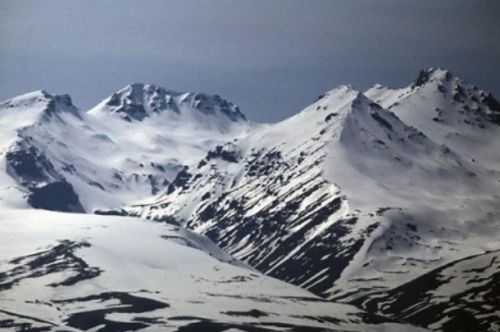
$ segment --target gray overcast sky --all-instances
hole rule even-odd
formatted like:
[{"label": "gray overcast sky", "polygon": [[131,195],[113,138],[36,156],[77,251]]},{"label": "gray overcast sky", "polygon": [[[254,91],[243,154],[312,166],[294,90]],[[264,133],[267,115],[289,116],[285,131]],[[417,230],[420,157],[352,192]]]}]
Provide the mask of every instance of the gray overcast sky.
[{"label": "gray overcast sky", "polygon": [[340,1],[328,0],[244,0],[115,1],[107,0],[85,1],[52,0],[44,1],[0,1],[0,100],[32,90],[44,89],[54,93],[70,93],[78,107],[88,108],[120,88],[132,82],[152,82],[173,90],[218,93],[240,105],[249,118],[260,121],[275,121],[295,113],[314,100],[317,95],[340,84],[351,83],[355,88],[362,89],[377,83],[393,86],[406,85],[415,78],[419,69],[432,66],[445,67],[471,82],[500,95],[500,1],[464,0],[421,1],[391,0]]}]

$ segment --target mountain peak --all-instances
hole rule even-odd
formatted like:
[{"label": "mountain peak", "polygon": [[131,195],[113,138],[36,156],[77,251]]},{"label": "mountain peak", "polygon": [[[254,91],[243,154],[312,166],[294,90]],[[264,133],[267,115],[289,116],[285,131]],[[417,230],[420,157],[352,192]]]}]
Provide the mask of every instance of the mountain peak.
[{"label": "mountain peak", "polygon": [[409,129],[400,121],[394,113],[384,109],[374,101],[370,99],[362,93],[358,92],[352,100],[351,105],[346,116],[340,139],[342,143],[350,144],[354,142],[360,146],[372,146],[374,151],[378,151],[381,146],[386,147],[392,144],[392,140],[398,137],[403,137],[405,132]]},{"label": "mountain peak", "polygon": [[355,90],[351,90],[352,95],[350,103],[350,108],[348,108],[350,116],[359,116],[355,114],[370,114],[382,112],[386,113],[390,113],[382,108],[381,106],[361,92]]},{"label": "mountain peak", "polygon": [[354,98],[351,103],[352,107],[355,108],[361,108],[368,105],[375,104],[374,102],[362,93],[358,91],[356,91],[356,94]]},{"label": "mountain peak", "polygon": [[37,90],[35,91],[29,92],[6,100],[1,103],[2,106],[13,107],[17,106],[26,105],[25,106],[34,104],[40,102],[46,102],[54,97],[45,90]]},{"label": "mountain peak", "polygon": [[329,90],[321,96],[322,98],[332,96],[346,95],[356,93],[360,92],[358,91],[351,86],[353,85],[347,84],[342,84],[330,90]]},{"label": "mountain peak", "polygon": [[345,104],[352,101],[359,93],[359,91],[354,89],[351,85],[341,85],[327,91],[319,96],[318,100],[311,106],[317,109],[328,109],[328,105],[333,106],[337,106],[340,104]]},{"label": "mountain peak", "polygon": [[208,115],[220,114],[224,117],[235,122],[242,121],[246,121],[246,117],[240,112],[239,107],[217,95],[212,95],[201,93],[194,93],[190,92],[182,93],[166,89],[160,86],[154,84],[136,83],[132,83],[114,93],[90,112],[94,112],[98,109],[105,109],[109,112],[118,114],[127,121],[141,121],[151,115],[161,113],[167,111],[179,115],[184,112],[195,111]]},{"label": "mountain peak", "polygon": [[23,94],[7,100],[1,103],[0,107],[13,109],[17,108],[24,109],[30,109],[34,106],[34,109],[43,109],[50,114],[58,110],[76,112],[77,108],[73,105],[71,97],[67,94],[58,95],[54,95],[44,90],[38,90]]},{"label": "mountain peak", "polygon": [[429,82],[436,81],[450,81],[454,76],[451,72],[445,69],[441,68],[436,68],[430,67],[432,68],[425,69],[420,71],[416,80],[413,85],[415,87],[421,86]]}]

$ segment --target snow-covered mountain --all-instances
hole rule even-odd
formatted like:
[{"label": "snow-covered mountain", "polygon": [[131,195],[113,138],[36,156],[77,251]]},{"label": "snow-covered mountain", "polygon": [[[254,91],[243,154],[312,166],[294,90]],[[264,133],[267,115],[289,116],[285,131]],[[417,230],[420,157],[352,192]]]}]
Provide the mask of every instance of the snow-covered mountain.
[{"label": "snow-covered mountain", "polygon": [[0,172],[0,202],[9,206],[25,206],[26,202],[34,207],[63,211],[92,211],[99,208],[119,207],[152,195],[165,187],[184,166],[200,158],[213,146],[242,135],[251,126],[236,106],[220,97],[201,94],[171,92],[153,85],[133,84],[115,93],[88,112],[78,110],[67,95],[59,96],[40,91],[27,94],[3,102],[0,106],[0,123],[2,128],[0,140],[0,156],[2,160]]},{"label": "snow-covered mountain", "polygon": [[[196,166],[183,170],[165,191],[148,201],[111,212],[158,220],[174,220],[212,239],[228,253],[267,274],[305,288],[329,298],[347,301],[365,293],[400,285],[441,264],[488,250],[500,248],[498,218],[499,172],[491,163],[472,158],[459,149],[455,150],[421,130],[406,124],[396,114],[349,87],[345,86],[329,92],[299,114],[278,124],[260,127],[241,140],[221,145],[210,151]],[[478,101],[484,113],[483,122],[493,136],[497,129],[489,103]],[[449,74],[449,81],[461,81]],[[402,100],[398,107],[405,108]]]},{"label": "snow-covered mountain", "polygon": [[[473,259],[479,265],[496,250],[500,250],[500,206],[500,158],[494,142],[500,139],[500,105],[491,94],[466,83],[444,69],[422,70],[416,81],[405,88],[391,89],[378,85],[363,93],[347,85],[331,90],[297,115],[276,124],[252,124],[234,105],[218,96],[174,92],[153,85],[133,84],[117,92],[87,112],[76,109],[68,96],[53,96],[41,91],[17,97],[0,105],[0,166],[0,206],[10,209],[15,207],[92,212],[109,216],[62,216],[87,223],[102,222],[113,231],[129,222],[154,232],[163,229],[181,233],[169,236],[201,249],[197,242],[211,240],[228,255],[216,260],[266,279],[261,272],[331,300],[354,304],[370,312],[437,330],[452,331],[465,311],[494,323],[476,325],[479,330],[496,329],[494,305],[496,274],[488,269],[469,271],[456,263]],[[236,310],[247,313],[232,319],[257,325],[263,330],[280,327],[301,329],[309,325],[290,317],[307,316],[318,324],[333,323],[320,308],[326,301],[314,297],[318,306],[298,300],[272,300],[271,284],[265,284],[260,295],[228,296],[244,307],[261,297],[267,298],[256,308]],[[95,242],[104,249],[93,254],[97,259],[114,250],[125,251],[124,258],[140,262],[132,269],[140,271],[143,265],[166,269],[149,250],[127,249],[135,240],[124,235],[123,241],[110,246]],[[230,318],[212,311],[189,328],[238,328]],[[65,297],[91,301],[129,301],[91,293],[69,295]],[[53,322],[74,327],[71,316],[75,309],[71,306]],[[489,280],[479,291],[489,299],[478,297],[470,284],[484,277]],[[19,254],[6,254],[5,261],[24,262],[22,256],[36,251],[32,248]],[[212,282],[210,263],[194,274]],[[296,304],[316,314],[312,316],[289,312]],[[148,223],[109,215],[142,217],[162,223]],[[417,281],[428,274],[440,282],[427,285]],[[221,303],[203,295],[202,302],[215,309]],[[441,287],[456,287],[455,293],[447,297],[441,294]],[[13,266],[4,278],[10,278],[26,268]],[[424,289],[414,299],[405,293],[413,287]],[[105,320],[123,319],[120,313],[104,313]],[[365,330],[366,315],[351,328]],[[106,285],[97,282],[110,292],[117,289],[111,281]],[[39,211],[32,213],[14,218],[32,220]],[[103,261],[102,270],[121,270]],[[208,320],[222,321],[225,325],[204,325]],[[448,305],[422,307],[426,301]],[[46,220],[58,220],[57,214],[48,214]],[[323,307],[331,313],[344,308]],[[251,293],[262,286],[250,283]],[[139,320],[133,323],[153,324],[151,320]],[[278,303],[285,304],[283,309],[272,309]],[[195,307],[186,304],[185,315]],[[430,313],[442,309],[446,316]],[[157,302],[166,299],[151,295]],[[119,234],[134,232],[125,228]],[[280,322],[269,323],[272,316]],[[193,233],[202,235],[195,241]],[[57,236],[51,242],[67,237]]]},{"label": "snow-covered mountain", "polygon": [[213,128],[220,132],[229,131],[235,122],[246,122],[246,116],[240,112],[239,107],[217,95],[209,95],[202,93],[183,93],[167,90],[159,86],[148,84],[134,83],[116,92],[88,112],[91,114],[103,116],[103,114],[114,113],[128,122],[137,121],[143,121],[157,114],[164,114],[166,118],[154,119],[164,122],[169,129],[180,130],[185,130],[190,127],[197,129]]},{"label": "snow-covered mountain", "polygon": [[404,122],[419,129],[438,144],[444,144],[459,153],[470,161],[478,162],[483,166],[498,170],[500,163],[500,153],[496,141],[500,134],[500,104],[492,94],[465,82],[446,70],[433,68],[421,71],[414,83],[407,87],[399,89],[393,89],[377,85],[364,93],[378,103],[394,112]]},{"label": "snow-covered mountain", "polygon": [[61,213],[36,210],[7,210],[0,213],[0,330],[5,331],[273,331],[279,330],[298,331],[424,331],[409,325],[396,324],[393,320],[369,314],[351,305],[333,303],[317,297],[304,290],[265,276],[235,261],[203,237],[175,226],[161,225],[130,218]]}]

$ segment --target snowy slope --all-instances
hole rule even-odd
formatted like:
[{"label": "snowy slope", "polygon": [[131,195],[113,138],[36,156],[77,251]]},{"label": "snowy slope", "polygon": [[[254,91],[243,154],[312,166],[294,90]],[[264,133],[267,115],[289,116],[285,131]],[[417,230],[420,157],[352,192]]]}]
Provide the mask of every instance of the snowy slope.
[{"label": "snowy slope", "polygon": [[[217,96],[187,93],[183,94],[173,93],[169,94],[162,88],[151,85],[134,84],[119,91],[88,112],[79,111],[72,103],[69,96],[54,96],[42,91],[31,93],[3,102],[0,106],[0,124],[2,128],[0,154],[2,159],[0,173],[0,201],[2,205],[25,206],[27,200],[30,206],[55,210],[91,212],[96,209],[121,206],[150,196],[166,186],[184,166],[200,158],[217,142],[229,140],[243,134],[250,126],[237,107]],[[126,114],[136,114],[142,109],[146,110],[140,120],[132,121]],[[46,197],[56,197],[54,202]]]},{"label": "snowy slope", "polygon": [[499,216],[498,197],[500,191],[497,172],[469,159],[445,145],[434,141],[422,132],[407,125],[391,112],[349,87],[344,86],[327,93],[319,100],[295,116],[280,123],[259,128],[243,139],[214,148],[196,167],[185,169],[165,191],[150,200],[113,212],[158,220],[175,220],[198,232],[206,235],[233,256],[270,275],[332,298],[347,300],[360,294],[401,284],[440,264],[473,254],[500,247],[495,219]]},{"label": "snowy slope", "polygon": [[386,316],[400,319],[438,331],[500,331],[500,251],[495,251],[469,257],[452,262],[429,272],[401,286],[386,292],[375,293],[363,298],[357,299],[355,304],[371,312],[377,312]]},{"label": "snowy slope", "polygon": [[[325,147],[330,139],[325,130],[336,128],[335,121],[325,120],[330,112],[349,111],[351,102],[359,94],[346,86],[331,93],[331,110],[316,111],[315,107],[279,124],[261,128],[236,144],[227,144],[210,151],[197,167],[189,169],[182,173],[167,190],[148,203],[133,206],[117,212],[159,220],[174,219],[197,231],[207,235],[229,253],[268,274],[309,288],[319,293],[326,288],[322,282],[329,286],[337,276],[331,269],[333,261],[342,260],[344,255],[334,241],[348,234],[352,226],[351,211],[335,186],[327,182],[322,176],[321,162],[325,157]],[[318,248],[315,244],[323,240],[326,244]],[[310,261],[301,263],[299,256],[305,257]],[[351,252],[356,250],[354,246],[343,250]],[[353,240],[348,246],[357,244]]]},{"label": "snowy slope", "polygon": [[0,215],[0,328],[4,331],[136,331],[274,331],[278,330],[311,331],[416,331],[421,330],[407,325],[395,324],[387,319],[367,314],[353,306],[328,302],[301,289],[267,277],[240,264],[222,252],[205,238],[178,227],[141,221],[137,219],[51,212],[38,210],[1,210]]},{"label": "snowy slope", "polygon": [[430,68],[430,69],[421,71],[416,81],[407,87],[399,89],[392,89],[378,85],[368,90],[366,95],[398,115],[406,124],[418,128],[438,144],[445,144],[469,160],[479,162],[482,166],[498,170],[500,166],[500,152],[497,146],[497,139],[500,134],[500,104],[492,94],[464,81],[447,70]]}]

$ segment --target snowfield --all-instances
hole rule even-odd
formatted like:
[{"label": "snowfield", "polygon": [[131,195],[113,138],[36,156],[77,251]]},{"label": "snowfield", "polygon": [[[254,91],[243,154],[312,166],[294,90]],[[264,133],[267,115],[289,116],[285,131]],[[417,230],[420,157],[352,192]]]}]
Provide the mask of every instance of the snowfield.
[{"label": "snowfield", "polygon": [[319,298],[304,290],[265,276],[232,259],[204,237],[175,226],[122,217],[106,217],[78,214],[60,213],[37,210],[9,210],[0,212],[0,328],[4,331],[24,329],[46,331],[129,331],[137,330],[154,331],[213,331],[217,330],[260,331],[292,330],[327,331],[347,330],[354,331],[418,331],[419,329],[397,324],[388,319],[370,315],[350,305],[332,303]]}]

